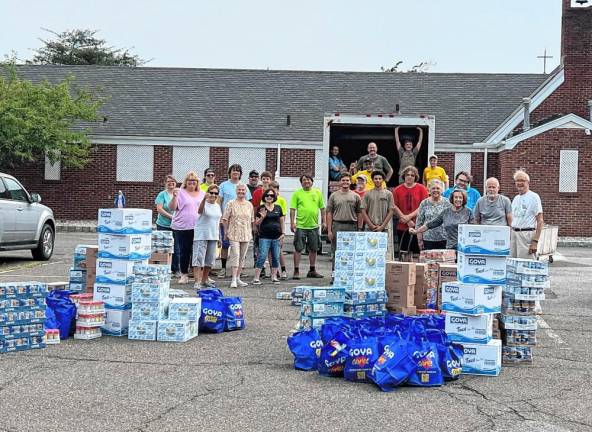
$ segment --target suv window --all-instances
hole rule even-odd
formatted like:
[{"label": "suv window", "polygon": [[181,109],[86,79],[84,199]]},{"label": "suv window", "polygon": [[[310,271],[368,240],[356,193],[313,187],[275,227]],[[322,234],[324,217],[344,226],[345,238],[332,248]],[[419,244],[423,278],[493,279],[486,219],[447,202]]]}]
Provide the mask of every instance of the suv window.
[{"label": "suv window", "polygon": [[3,182],[3,178],[1,176],[0,179],[0,199],[8,199],[9,197]]},{"label": "suv window", "polygon": [[8,193],[6,198],[19,201],[28,201],[27,194],[20,184],[14,180],[10,178],[3,178]]}]

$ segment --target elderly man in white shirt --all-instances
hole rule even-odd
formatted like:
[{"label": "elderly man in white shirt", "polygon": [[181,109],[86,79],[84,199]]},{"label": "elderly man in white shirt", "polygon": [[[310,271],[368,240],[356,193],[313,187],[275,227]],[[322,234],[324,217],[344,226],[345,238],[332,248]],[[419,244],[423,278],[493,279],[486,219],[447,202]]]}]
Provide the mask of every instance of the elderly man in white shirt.
[{"label": "elderly man in white shirt", "polygon": [[537,193],[530,191],[529,187],[530,177],[524,170],[517,170],[513,176],[518,194],[514,198],[512,202],[512,217],[511,256],[515,258],[530,259],[536,259],[536,254],[538,243],[544,223],[542,206],[540,197]]}]

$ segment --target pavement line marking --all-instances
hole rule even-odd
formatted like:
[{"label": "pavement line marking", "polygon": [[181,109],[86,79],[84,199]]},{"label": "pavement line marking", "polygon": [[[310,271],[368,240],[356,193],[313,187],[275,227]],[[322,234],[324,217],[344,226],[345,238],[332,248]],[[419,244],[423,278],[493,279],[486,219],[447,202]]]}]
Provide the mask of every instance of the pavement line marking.
[{"label": "pavement line marking", "polygon": [[8,269],[2,270],[1,269],[0,274],[3,274],[13,272],[18,270],[35,268],[41,266],[45,266],[64,263],[62,262],[64,261],[55,261],[46,263],[41,262],[37,262],[19,265],[17,265],[13,267],[9,267]]},{"label": "pavement line marking", "polygon": [[545,330],[547,334],[555,343],[560,344],[565,344],[565,343],[561,337],[554,332],[548,324],[541,316],[537,316],[537,321],[540,328],[545,329]]}]

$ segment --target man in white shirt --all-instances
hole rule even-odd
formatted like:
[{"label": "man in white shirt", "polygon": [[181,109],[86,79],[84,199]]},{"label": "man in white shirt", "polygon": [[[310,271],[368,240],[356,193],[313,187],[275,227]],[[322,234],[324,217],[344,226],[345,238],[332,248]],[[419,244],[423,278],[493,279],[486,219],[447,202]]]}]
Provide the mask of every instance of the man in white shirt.
[{"label": "man in white shirt", "polygon": [[529,186],[530,177],[524,170],[517,170],[513,177],[518,193],[512,201],[512,215],[511,256],[515,258],[530,259],[536,259],[536,254],[538,243],[544,223],[542,206],[540,198],[537,193],[530,191]]}]

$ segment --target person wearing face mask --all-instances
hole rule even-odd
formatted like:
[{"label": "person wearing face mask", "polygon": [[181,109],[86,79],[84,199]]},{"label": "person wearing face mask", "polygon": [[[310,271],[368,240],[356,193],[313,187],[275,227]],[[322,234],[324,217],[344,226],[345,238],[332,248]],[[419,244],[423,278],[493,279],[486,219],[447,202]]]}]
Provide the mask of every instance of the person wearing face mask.
[{"label": "person wearing face mask", "polygon": [[454,190],[450,197],[451,207],[444,210],[437,216],[433,219],[427,222],[418,228],[409,228],[410,234],[420,234],[437,227],[443,226],[446,233],[446,249],[451,249],[456,250],[458,241],[458,225],[463,224],[470,224],[474,223],[474,217],[472,211],[466,207],[467,198],[465,190]]},{"label": "person wearing face mask", "polygon": [[417,155],[418,155],[422,145],[423,139],[423,131],[420,127],[416,127],[418,134],[418,143],[414,146],[412,139],[405,139],[402,146],[401,144],[399,132],[400,126],[395,127],[395,140],[396,146],[399,156],[399,181],[404,183],[403,171],[410,166],[415,167]]},{"label": "person wearing face mask", "polygon": [[512,226],[512,205],[510,199],[503,195],[499,194],[500,187],[499,182],[496,178],[492,177],[486,180],[486,195],[478,200],[474,210],[475,221],[477,224],[490,225],[499,225]]},{"label": "person wearing face mask", "polygon": [[213,287],[214,285],[209,278],[210,271],[215,262],[217,245],[219,240],[219,226],[222,213],[220,206],[217,202],[219,194],[219,189],[217,185],[213,184],[208,187],[206,194],[206,199],[202,200],[199,206],[198,211],[199,216],[196,223],[194,231],[193,252],[193,259],[195,287],[197,289]]},{"label": "person wearing face mask", "polygon": [[382,156],[377,154],[377,144],[373,142],[370,142],[367,148],[368,154],[360,158],[357,163],[356,169],[357,171],[366,170],[365,161],[370,160],[373,164],[370,170],[375,170],[383,172],[385,174],[384,181],[388,182],[393,174],[393,170],[390,164],[386,158]]}]

